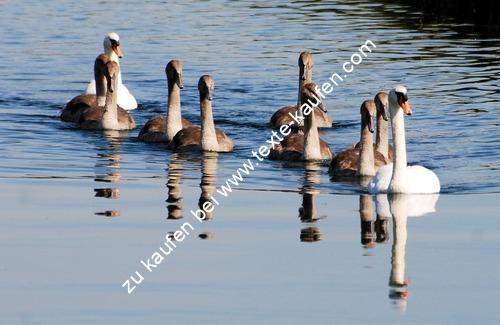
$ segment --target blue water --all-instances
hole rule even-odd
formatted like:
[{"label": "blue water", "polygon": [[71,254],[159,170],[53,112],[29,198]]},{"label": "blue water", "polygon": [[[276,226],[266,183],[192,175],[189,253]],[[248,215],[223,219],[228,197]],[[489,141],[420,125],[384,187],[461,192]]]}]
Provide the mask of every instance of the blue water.
[{"label": "blue water", "polygon": [[[472,290],[476,281],[498,283],[498,278],[488,272],[496,258],[491,250],[499,241],[497,212],[500,187],[500,55],[500,41],[469,32],[457,23],[420,25],[419,15],[401,5],[366,2],[268,1],[186,1],[173,4],[150,2],[140,4],[117,1],[86,3],[79,1],[7,1],[1,5],[0,44],[0,187],[2,191],[2,267],[3,314],[10,323],[73,323],[157,320],[170,315],[181,323],[220,322],[298,322],[310,319],[325,323],[331,319],[329,300],[339,305],[336,314],[343,322],[359,322],[375,318],[360,314],[366,308],[382,320],[452,321],[445,316],[457,312],[452,303],[444,305],[442,313],[435,311],[428,295],[455,303],[459,289]],[[314,81],[321,85],[369,38],[378,46],[325,101],[335,127],[320,132],[335,153],[359,141],[359,103],[400,82],[407,86],[414,114],[406,119],[408,162],[429,167],[440,177],[443,194],[435,217],[417,219],[423,226],[415,228],[414,275],[420,276],[424,287],[415,286],[416,295],[405,308],[388,308],[387,287],[391,242],[368,248],[359,243],[358,186],[330,181],[326,165],[314,172],[313,187],[319,191],[318,209],[322,240],[307,247],[300,240],[300,230],[309,227],[297,218],[304,186],[311,182],[303,165],[265,161],[215,213],[214,221],[206,227],[215,234],[213,242],[190,241],[165,265],[149,278],[133,300],[126,298],[120,285],[161,242],[164,232],[176,230],[181,223],[174,216],[192,221],[188,211],[198,207],[201,173],[206,160],[196,155],[173,156],[161,146],[141,144],[135,137],[147,119],[166,110],[165,63],[176,57],[184,63],[183,115],[199,124],[197,80],[202,74],[211,74],[215,81],[214,112],[216,124],[235,140],[235,152],[218,155],[209,175],[213,184],[220,185],[271,135],[266,123],[277,108],[296,102],[298,54],[305,49],[315,53]],[[132,113],[139,127],[133,131],[107,134],[82,131],[58,119],[59,111],[68,100],[82,92],[91,78],[94,58],[102,51],[102,39],[109,30],[120,34],[124,57],[121,61],[123,81],[140,104]],[[495,296],[490,288],[482,287],[466,298],[472,305],[469,314],[455,320],[479,319],[492,322],[493,307],[481,297]],[[451,280],[433,278],[420,263],[445,267]],[[168,183],[181,186],[180,199],[169,199]],[[454,265],[462,274],[446,263],[452,254],[464,260]],[[481,314],[481,303],[491,314]],[[450,233],[440,235],[438,225]],[[464,235],[471,246],[460,243]],[[313,313],[300,312],[302,305]]]}]

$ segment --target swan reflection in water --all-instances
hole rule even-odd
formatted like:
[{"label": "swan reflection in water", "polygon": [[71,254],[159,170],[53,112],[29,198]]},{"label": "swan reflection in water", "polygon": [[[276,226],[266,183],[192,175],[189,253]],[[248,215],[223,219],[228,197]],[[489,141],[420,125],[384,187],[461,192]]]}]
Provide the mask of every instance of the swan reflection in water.
[{"label": "swan reflection in water", "polygon": [[[212,203],[212,198],[215,191],[216,177],[217,173],[218,153],[216,152],[203,152],[202,169],[202,174],[200,186],[201,190],[201,194],[198,203],[198,207],[203,210],[203,205],[207,202]],[[206,214],[205,221],[213,219],[213,214],[215,210],[207,211],[205,210]],[[199,237],[206,240],[210,238],[205,238]]]},{"label": "swan reflection in water", "polygon": [[[166,184],[168,191],[167,205],[168,215],[167,219],[173,219],[175,220],[183,218],[182,201],[182,192],[181,188],[183,173],[182,161],[191,156],[182,153],[172,153],[169,164],[167,174],[167,184]],[[200,185],[201,193],[198,202],[198,207],[202,209],[205,202],[210,201],[216,187],[216,179],[218,159],[218,153],[214,152],[204,152],[201,161],[201,168],[202,172]],[[209,240],[213,238],[213,234],[210,232],[201,232],[198,237],[201,239]],[[213,211],[207,212],[205,220],[209,220],[213,218]]]},{"label": "swan reflection in water", "polygon": [[387,243],[389,238],[388,229],[388,222],[390,215],[387,211],[381,211],[377,205],[376,214],[376,220],[373,216],[373,204],[371,195],[367,194],[361,194],[359,198],[360,228],[361,226],[361,244],[366,248],[371,248],[375,247],[376,243]]},{"label": "swan reflection in water", "polygon": [[[320,183],[321,162],[305,162],[304,184],[301,190],[302,198],[302,204],[299,210],[299,218],[304,223],[316,223],[320,218],[318,215],[316,205],[316,197],[320,192],[315,186]],[[322,236],[319,227],[313,226],[309,226],[301,229],[300,240],[304,242],[315,242],[321,240]]]},{"label": "swan reflection in water", "polygon": [[[118,131],[102,131],[106,141],[105,146],[98,148],[99,152],[97,155],[98,159],[95,165],[95,182],[110,183],[116,183],[120,181],[121,177],[119,172],[120,166],[120,162],[122,159],[120,152],[121,150],[122,140]],[[118,199],[120,196],[120,188],[109,186],[107,187],[94,188],[95,197],[99,197],[109,199]],[[97,212],[94,214],[109,217],[113,217],[120,216],[120,211],[116,210],[105,210],[107,211]]]},{"label": "swan reflection in water", "polygon": [[377,208],[377,214],[386,215],[392,215],[393,229],[393,240],[391,260],[391,268],[389,280],[390,291],[389,292],[389,297],[400,311],[405,312],[407,305],[407,300],[409,296],[408,286],[409,282],[405,277],[405,253],[407,237],[407,217],[419,217],[434,212],[440,194],[428,194],[424,195],[406,194],[380,194],[375,197]]},{"label": "swan reflection in water", "polygon": [[166,202],[168,203],[167,208],[168,214],[167,219],[182,219],[182,192],[181,188],[182,178],[182,162],[178,153],[172,153],[168,167],[167,174],[167,185],[168,196]]}]

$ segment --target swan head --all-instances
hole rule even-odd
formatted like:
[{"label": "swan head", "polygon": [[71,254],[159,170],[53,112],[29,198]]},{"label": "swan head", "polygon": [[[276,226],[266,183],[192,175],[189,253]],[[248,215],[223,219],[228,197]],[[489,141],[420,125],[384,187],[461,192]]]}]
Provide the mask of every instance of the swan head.
[{"label": "swan head", "polygon": [[109,32],[105,37],[103,43],[105,53],[115,52],[114,53],[119,57],[117,58],[122,58],[123,54],[120,47],[119,35],[113,32]]},{"label": "swan head", "polygon": [[300,54],[298,61],[298,63],[300,70],[300,76],[301,80],[311,80],[312,78],[312,74],[314,63],[313,56],[311,52],[305,51]]},{"label": "swan head", "polygon": [[372,134],[374,131],[374,127],[375,123],[374,123],[377,112],[377,107],[374,100],[365,100],[362,104],[360,108],[361,120],[363,126],[367,125],[369,130]]},{"label": "swan head", "polygon": [[[303,103],[307,103],[307,102],[316,104],[315,107],[321,110],[326,113],[327,111],[325,106],[321,100],[321,96],[318,93],[316,89],[319,89],[315,83],[308,83],[302,88],[301,97],[301,102]],[[313,114],[309,114],[307,115],[311,115]]]},{"label": "swan head", "polygon": [[388,117],[389,115],[388,111],[389,105],[388,95],[386,92],[380,91],[382,92],[377,93],[374,99],[377,109],[377,115],[382,117],[385,121],[388,121]]},{"label": "swan head", "polygon": [[118,65],[115,61],[109,60],[106,64],[104,71],[105,76],[107,80],[107,89],[112,93],[116,90],[117,82],[120,69]]},{"label": "swan head", "polygon": [[408,99],[407,90],[404,86],[400,85],[398,85],[392,89],[389,94],[389,101],[393,106],[397,108],[401,108],[405,114],[410,115],[412,114],[411,106]]},{"label": "swan head", "polygon": [[198,84],[198,88],[200,96],[200,99],[206,99],[210,101],[212,100],[214,88],[214,82],[213,78],[209,75],[203,75],[199,80]]},{"label": "swan head", "polygon": [[165,69],[165,72],[170,85],[171,84],[175,83],[181,89],[183,89],[183,85],[182,72],[183,67],[181,61],[179,60],[174,60],[176,59],[169,61]]}]

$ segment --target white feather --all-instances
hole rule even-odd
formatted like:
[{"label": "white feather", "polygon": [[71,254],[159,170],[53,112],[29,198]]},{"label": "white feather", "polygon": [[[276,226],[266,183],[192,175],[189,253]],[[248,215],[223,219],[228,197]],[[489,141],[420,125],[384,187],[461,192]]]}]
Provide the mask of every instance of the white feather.
[{"label": "white feather", "polygon": [[[133,95],[129,91],[121,82],[118,86],[117,101],[117,105],[128,111],[133,110],[137,108],[137,102]],[[96,94],[95,80],[91,80],[88,84],[84,94]]]}]

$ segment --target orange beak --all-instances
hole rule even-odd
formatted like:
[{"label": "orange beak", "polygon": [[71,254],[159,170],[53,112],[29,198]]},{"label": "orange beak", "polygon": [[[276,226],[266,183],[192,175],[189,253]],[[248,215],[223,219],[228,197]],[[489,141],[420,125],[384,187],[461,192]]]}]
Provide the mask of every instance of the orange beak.
[{"label": "orange beak", "polygon": [[123,57],[123,54],[119,45],[114,47],[113,46],[113,50],[118,57],[121,58]]},{"label": "orange beak", "polygon": [[412,114],[411,106],[409,101],[400,101],[400,105],[403,110],[405,114],[410,115]]}]

